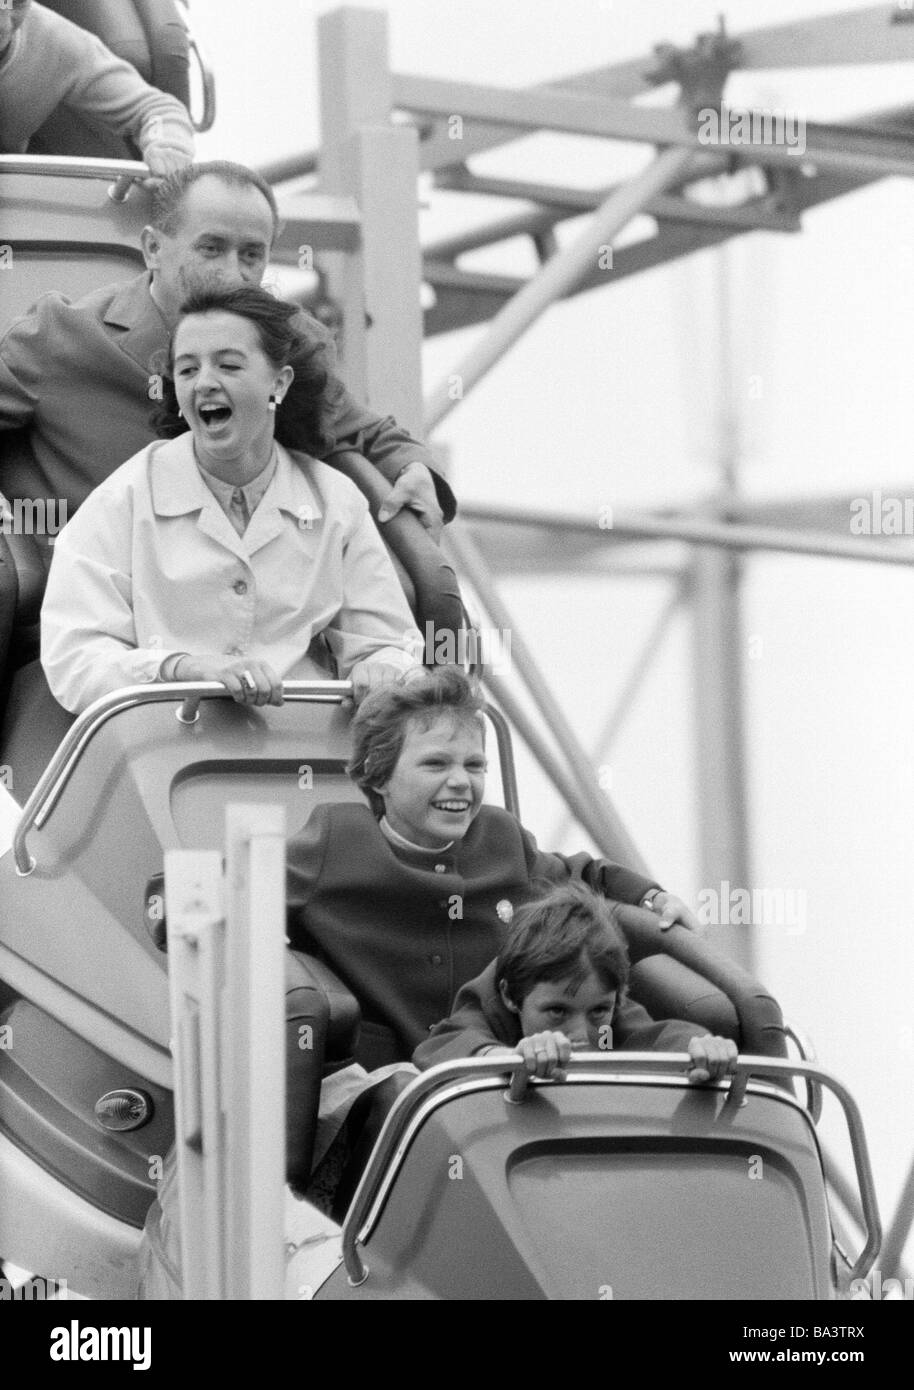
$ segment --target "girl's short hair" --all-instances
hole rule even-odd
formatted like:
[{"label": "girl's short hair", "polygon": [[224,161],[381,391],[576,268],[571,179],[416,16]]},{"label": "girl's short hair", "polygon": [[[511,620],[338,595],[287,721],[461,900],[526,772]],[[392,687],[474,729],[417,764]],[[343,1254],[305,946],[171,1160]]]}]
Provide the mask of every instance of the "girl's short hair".
[{"label": "girl's short hair", "polygon": [[[152,421],[159,438],[173,438],[189,429],[180,415],[174,386],[173,349],[177,327],[188,315],[225,312],[247,319],[255,327],[264,355],[276,370],[291,365],[295,375],[276,411],[275,436],[280,445],[321,457],[332,450],[334,436],[326,429],[328,375],[325,364],[326,342],[322,336],[315,343],[307,340],[300,328],[301,307],[252,284],[227,288],[219,284],[203,284],[189,295],[181,306],[179,322],[171,336],[167,353],[155,363],[163,380],[162,402]],[[317,325],[314,332],[324,334],[324,330]]]},{"label": "girl's short hair", "polygon": [[594,892],[579,880],[571,880],[521,908],[516,916],[508,938],[497,959],[496,980],[504,982],[505,992],[518,1008],[539,982],[569,979],[580,983],[589,971],[593,971],[607,990],[624,991],[630,975],[627,947],[618,923],[618,904]]},{"label": "girl's short hair", "polygon": [[375,789],[389,780],[399,758],[410,722],[414,720],[422,727],[428,727],[444,714],[455,720],[478,724],[485,737],[485,726],[482,716],[486,707],[485,700],[477,683],[456,666],[448,665],[433,668],[417,676],[380,687],[364,698],[353,720],[354,750],[346,771],[366,795],[376,818],[384,814],[384,800]]}]

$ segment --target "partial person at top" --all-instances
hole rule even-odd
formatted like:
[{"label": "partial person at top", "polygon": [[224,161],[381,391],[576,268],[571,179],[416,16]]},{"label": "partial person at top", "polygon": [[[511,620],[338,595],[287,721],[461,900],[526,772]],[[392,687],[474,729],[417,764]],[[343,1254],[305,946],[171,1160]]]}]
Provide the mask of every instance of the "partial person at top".
[{"label": "partial person at top", "polygon": [[0,7],[0,153],[23,153],[31,137],[58,108],[100,123],[116,135],[133,140],[155,179],[167,177],[194,159],[194,133],[189,114],[179,100],[146,83],[134,67],[110,51],[100,39],[33,0],[2,0]]},{"label": "partial person at top", "polygon": [[[156,399],[157,366],[186,297],[199,284],[260,285],[280,220],[273,190],[257,173],[241,165],[218,161],[190,165],[167,178],[155,191],[151,221],[140,238],[147,269],[136,278],[93,291],[74,303],[52,290],[10,328],[0,344],[0,430],[27,429],[29,452],[10,447],[0,465],[0,491],[9,499],[65,499],[70,516],[100,482],[156,437],[151,417]],[[455,514],[456,503],[447,483],[432,471],[432,455],[390,416],[382,417],[355,400],[334,373],[332,348],[328,355],[324,459],[332,465],[335,454],[353,450],[367,457],[394,487],[379,517],[383,522],[404,507],[412,508],[433,533]],[[327,345],[328,331],[302,309],[296,324],[308,343]]]},{"label": "partial person at top", "polygon": [[365,499],[351,481],[312,456],[323,445],[324,354],[296,333],[298,309],[257,286],[201,290],[186,302],[173,337],[169,365],[186,430],[147,446],[97,487],[57,538],[42,613],[42,659],[52,693],[65,708],[77,713],[98,697],[124,686],[159,680],[221,681],[239,703],[281,704],[283,679],[326,678],[325,655],[335,675],[353,682],[354,696],[416,668],[421,639]]}]

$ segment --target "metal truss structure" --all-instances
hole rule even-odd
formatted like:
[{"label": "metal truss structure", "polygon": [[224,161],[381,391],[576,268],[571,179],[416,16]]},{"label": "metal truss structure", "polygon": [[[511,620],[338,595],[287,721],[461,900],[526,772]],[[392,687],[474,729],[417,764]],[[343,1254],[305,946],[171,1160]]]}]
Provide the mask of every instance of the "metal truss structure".
[{"label": "metal truss structure", "polygon": [[[356,204],[361,235],[348,255],[330,254],[322,263],[326,289],[340,309],[344,361],[351,386],[416,430],[432,432],[552,303],[753,232],[798,233],[804,212],[889,176],[914,176],[914,105],[868,114],[843,124],[806,124],[804,156],[772,140],[762,112],[730,112],[723,99],[728,74],[739,70],[914,61],[914,7],[900,2],[728,36],[723,26],[686,49],[661,44],[650,59],[612,64],[525,90],[435,80],[390,71],[385,15],[345,8],[319,20],[322,138],[321,151],[275,162],[261,171],[281,188],[282,207],[298,228],[316,187],[289,183],[316,174],[318,195]],[[853,539],[848,533],[849,497],[752,501],[742,497],[732,451],[721,449],[717,489],[695,511],[616,514],[607,533],[594,517],[462,503],[460,517],[445,533],[453,557],[493,627],[512,631],[512,669],[542,721],[531,720],[512,683],[490,671],[488,685],[578,820],[602,849],[639,864],[637,851],[597,780],[596,769],[651,663],[673,615],[686,603],[692,615],[702,882],[752,882],[744,753],[741,592],[746,556],[766,551],[885,564],[914,564],[909,541]],[[672,591],[594,751],[583,749],[498,589],[497,574],[528,571],[668,574]],[[543,130],[645,144],[655,155],[634,177],[598,191],[479,174],[471,166],[472,157]],[[517,199],[523,208],[463,234],[420,245],[416,183],[423,172],[437,189]],[[481,323],[488,329],[423,403],[420,392],[422,337]],[[531,239],[540,266],[530,278],[482,273],[460,266],[463,254],[520,236]],[[913,1168],[886,1241],[896,1270],[911,1223]],[[749,138],[711,143],[702,138],[699,112],[717,111],[720,131],[741,119]],[[646,213],[654,230],[641,239],[613,246],[622,229]],[[699,193],[710,176],[730,182],[732,195],[712,205]],[[664,540],[685,543],[689,560],[669,566],[654,545]],[[643,94],[670,83],[679,90],[668,107],[638,104]],[[572,240],[560,246],[555,228],[586,213],[591,218]],[[745,941],[723,931],[729,949],[746,959]],[[598,259],[608,245],[614,247],[609,275]],[[423,316],[420,283],[434,291]],[[758,170],[752,192],[743,176],[748,166]],[[845,1183],[835,1170],[832,1185],[840,1198]],[[295,248],[287,243],[283,258],[295,265]]]}]

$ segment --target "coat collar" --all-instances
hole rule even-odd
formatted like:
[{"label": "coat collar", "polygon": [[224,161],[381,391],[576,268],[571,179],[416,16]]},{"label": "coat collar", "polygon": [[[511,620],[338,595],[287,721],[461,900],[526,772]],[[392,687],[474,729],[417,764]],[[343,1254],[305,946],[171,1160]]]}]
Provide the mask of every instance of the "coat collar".
[{"label": "coat collar", "polygon": [[151,360],[155,354],[167,350],[170,331],[151,296],[149,288],[151,280],[149,272],[144,273],[125,283],[114,296],[103,319],[107,325],[124,330],[117,340],[120,348],[147,372],[155,370],[157,366]]},{"label": "coat collar", "polygon": [[289,452],[277,443],[278,462],[273,478],[243,537],[238,536],[214,495],[201,477],[194,457],[192,436],[189,432],[151,447],[148,465],[153,508],[158,517],[176,516],[199,512],[199,529],[245,558],[282,532],[282,512],[299,518],[306,530],[322,516],[322,509],[318,495],[308,476],[308,468],[313,462],[307,454]]}]

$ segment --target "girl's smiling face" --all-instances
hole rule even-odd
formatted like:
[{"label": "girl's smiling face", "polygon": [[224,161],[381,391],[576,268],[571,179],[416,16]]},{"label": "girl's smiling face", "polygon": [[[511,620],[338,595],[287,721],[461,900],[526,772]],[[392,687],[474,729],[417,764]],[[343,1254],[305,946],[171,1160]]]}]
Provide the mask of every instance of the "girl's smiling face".
[{"label": "girl's smiling face", "polygon": [[481,806],[485,788],[486,763],[482,722],[441,715],[428,725],[415,715],[409,720],[401,752],[389,780],[375,789],[384,801],[386,818],[392,829],[413,843],[426,848],[438,848],[450,841],[461,841]]}]

